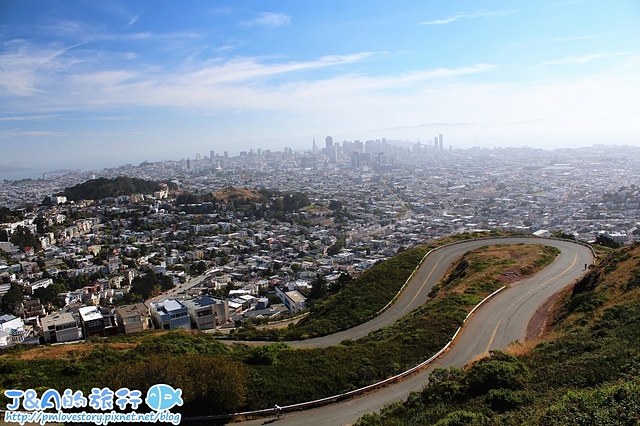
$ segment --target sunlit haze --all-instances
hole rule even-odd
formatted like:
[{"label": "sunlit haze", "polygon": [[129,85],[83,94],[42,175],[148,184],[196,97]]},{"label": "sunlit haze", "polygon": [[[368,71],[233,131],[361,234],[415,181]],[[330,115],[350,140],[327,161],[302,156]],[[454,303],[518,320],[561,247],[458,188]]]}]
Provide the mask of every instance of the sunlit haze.
[{"label": "sunlit haze", "polygon": [[304,150],[331,134],[335,141],[380,138],[428,142],[435,134],[444,134],[446,147],[579,147],[599,143],[640,144],[640,3],[635,0],[535,1],[293,1],[108,1],[14,1],[0,1],[0,166],[27,167],[94,167],[192,157],[227,150],[232,155],[251,148]]}]

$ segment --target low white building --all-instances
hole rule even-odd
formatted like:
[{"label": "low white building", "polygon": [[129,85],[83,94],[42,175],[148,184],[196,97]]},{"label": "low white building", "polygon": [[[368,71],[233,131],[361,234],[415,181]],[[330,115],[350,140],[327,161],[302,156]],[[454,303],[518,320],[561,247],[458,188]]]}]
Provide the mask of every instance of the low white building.
[{"label": "low white building", "polygon": [[35,282],[27,285],[26,289],[28,294],[33,294],[33,291],[40,288],[45,288],[52,284],[53,284],[53,280],[50,278],[45,278],[47,279],[42,279]]},{"label": "low white building", "polygon": [[304,295],[297,290],[286,291],[286,287],[284,291],[278,287],[276,287],[276,294],[282,301],[285,306],[289,311],[290,314],[294,314],[306,309],[306,299]]},{"label": "low white building", "polygon": [[45,317],[41,321],[45,343],[57,343],[74,341],[82,339],[82,330],[76,317],[70,313],[55,313],[55,314]]},{"label": "low white building", "polygon": [[23,319],[12,315],[7,314],[0,316],[0,332],[2,332],[2,336],[0,336],[0,347],[20,343],[26,338],[25,325]]}]

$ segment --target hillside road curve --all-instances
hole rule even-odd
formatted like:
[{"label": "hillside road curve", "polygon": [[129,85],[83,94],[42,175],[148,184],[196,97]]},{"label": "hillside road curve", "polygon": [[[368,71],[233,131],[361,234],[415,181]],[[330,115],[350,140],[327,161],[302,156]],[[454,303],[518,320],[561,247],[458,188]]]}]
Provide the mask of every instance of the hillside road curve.
[{"label": "hillside road curve", "polygon": [[[402,294],[390,308],[368,323],[333,335],[301,342],[290,342],[296,347],[320,347],[336,344],[345,339],[357,339],[376,329],[392,323],[426,302],[430,289],[442,279],[450,265],[466,252],[488,245],[507,244],[541,244],[557,247],[561,252],[554,262],[535,275],[515,283],[492,298],[473,314],[467,322],[448,351],[421,372],[390,386],[356,398],[304,411],[288,413],[286,417],[270,424],[283,425],[350,425],[364,414],[378,411],[386,405],[406,398],[411,391],[420,391],[427,381],[430,373],[437,367],[463,366],[478,356],[492,349],[501,349],[515,341],[524,341],[527,326],[536,311],[547,299],[574,282],[586,273],[584,266],[593,263],[593,253],[590,248],[570,241],[533,238],[495,238],[466,241],[431,251]],[[256,425],[265,424],[265,418],[241,423],[245,425]]]}]

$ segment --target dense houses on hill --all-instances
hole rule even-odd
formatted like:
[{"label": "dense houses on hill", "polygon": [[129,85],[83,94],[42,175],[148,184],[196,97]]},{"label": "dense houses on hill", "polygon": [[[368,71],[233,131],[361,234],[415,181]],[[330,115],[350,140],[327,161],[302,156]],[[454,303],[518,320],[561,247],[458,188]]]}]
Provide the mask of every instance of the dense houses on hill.
[{"label": "dense houses on hill", "polygon": [[[107,178],[124,175],[151,180],[171,180],[180,190],[171,194],[166,187],[154,193],[72,202],[54,194],[89,177],[80,171],[44,180],[0,183],[0,202],[12,209],[0,225],[0,291],[6,327],[0,323],[0,346],[23,342],[35,335],[47,343],[152,329],[195,328],[218,331],[250,319],[271,319],[304,311],[311,284],[321,275],[330,285],[345,274],[353,278],[380,261],[396,254],[399,250],[447,235],[496,229],[546,236],[560,232],[589,242],[602,233],[622,245],[638,238],[636,219],[640,206],[637,148],[601,146],[581,149],[545,151],[526,148],[445,150],[416,145],[402,148],[385,142],[368,144],[345,143],[330,153],[252,152],[236,157],[218,156],[186,162],[169,161],[116,168],[92,173]],[[274,216],[276,200],[210,202],[195,198],[188,205],[177,202],[177,195],[212,193],[229,187],[267,189],[273,194],[304,193],[309,205]],[[357,157],[347,150],[364,151],[367,146],[389,152]],[[157,286],[169,282],[172,296],[158,294],[169,291]],[[21,203],[33,202],[30,208],[17,208]],[[49,203],[38,203],[47,195]]]}]

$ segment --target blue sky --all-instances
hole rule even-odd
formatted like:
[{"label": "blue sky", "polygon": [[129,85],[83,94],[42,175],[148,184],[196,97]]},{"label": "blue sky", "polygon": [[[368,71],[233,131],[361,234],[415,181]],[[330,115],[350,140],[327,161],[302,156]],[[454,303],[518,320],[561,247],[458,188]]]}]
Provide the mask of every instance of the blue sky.
[{"label": "blue sky", "polygon": [[279,150],[286,146],[296,149],[310,148],[313,136],[320,142],[329,134],[337,141],[387,137],[426,142],[435,134],[444,133],[446,144],[456,147],[492,146],[585,146],[595,143],[640,144],[640,2],[633,0],[439,1],[366,0],[314,1],[285,0],[281,1],[69,1],[0,0],[0,165],[49,164],[90,167],[184,158],[227,150],[232,154],[251,148]]}]

